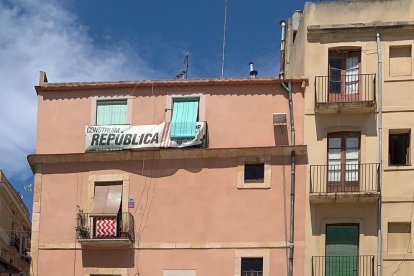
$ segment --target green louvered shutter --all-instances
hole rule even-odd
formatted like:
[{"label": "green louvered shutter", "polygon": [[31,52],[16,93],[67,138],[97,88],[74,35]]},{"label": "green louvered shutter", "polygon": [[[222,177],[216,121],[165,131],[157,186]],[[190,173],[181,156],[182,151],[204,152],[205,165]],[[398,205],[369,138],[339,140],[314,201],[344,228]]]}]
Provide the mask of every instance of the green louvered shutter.
[{"label": "green louvered shutter", "polygon": [[127,124],[127,100],[105,100],[101,101],[97,101],[97,106],[96,125],[108,125]]},{"label": "green louvered shutter", "polygon": [[328,225],[326,235],[326,261],[325,265],[326,269],[326,276],[358,276],[358,252],[359,230],[358,225]]},{"label": "green louvered shutter", "polygon": [[171,133],[170,135],[171,139],[191,139],[195,138],[196,130],[196,125],[198,116],[199,98],[178,98],[173,101],[172,119],[171,122]]}]

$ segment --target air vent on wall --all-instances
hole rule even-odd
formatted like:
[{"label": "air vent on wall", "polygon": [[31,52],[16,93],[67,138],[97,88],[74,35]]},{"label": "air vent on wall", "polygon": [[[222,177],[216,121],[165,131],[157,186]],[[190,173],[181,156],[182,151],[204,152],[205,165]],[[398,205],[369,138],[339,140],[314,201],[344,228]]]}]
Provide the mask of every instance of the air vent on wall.
[{"label": "air vent on wall", "polygon": [[276,125],[285,125],[287,124],[286,113],[273,113],[273,124]]}]

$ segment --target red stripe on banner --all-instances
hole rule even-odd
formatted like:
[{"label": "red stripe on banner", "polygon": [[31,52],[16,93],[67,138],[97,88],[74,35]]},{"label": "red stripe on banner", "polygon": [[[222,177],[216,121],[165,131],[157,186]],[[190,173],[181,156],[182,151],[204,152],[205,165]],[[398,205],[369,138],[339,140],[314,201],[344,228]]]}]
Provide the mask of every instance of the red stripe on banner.
[{"label": "red stripe on banner", "polygon": [[171,139],[170,138],[171,129],[170,126],[170,122],[169,125],[167,133],[167,140],[168,142],[167,147],[170,147],[172,143]]},{"label": "red stripe on banner", "polygon": [[165,142],[165,136],[167,124],[166,122],[163,129],[161,140],[161,142],[160,146],[163,147]]},{"label": "red stripe on banner", "polygon": [[167,122],[166,121],[165,126],[163,131],[161,147],[165,147],[164,148],[168,147],[170,140],[169,134],[170,130],[170,124],[171,123]]},{"label": "red stripe on banner", "polygon": [[96,220],[96,237],[100,238],[109,237],[116,237],[116,217],[97,217]]}]

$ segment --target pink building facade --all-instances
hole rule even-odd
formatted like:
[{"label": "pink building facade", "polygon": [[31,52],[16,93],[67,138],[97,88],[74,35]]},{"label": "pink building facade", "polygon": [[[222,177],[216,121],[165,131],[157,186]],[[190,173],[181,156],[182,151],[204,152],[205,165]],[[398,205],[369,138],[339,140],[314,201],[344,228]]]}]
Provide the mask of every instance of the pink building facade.
[{"label": "pink building facade", "polygon": [[28,157],[35,179],[32,230],[32,275],[92,275],[204,276],[211,275],[254,276],[287,275],[289,266],[291,222],[291,183],[295,184],[295,191],[293,275],[303,275],[304,260],[305,186],[307,155],[303,140],[304,92],[307,80],[301,79],[283,80],[291,87],[295,132],[295,142],[291,138],[292,129],[289,106],[289,93],[282,88],[281,80],[273,78],[188,80],[75,83],[48,83],[45,73],[41,73],[39,84],[36,89],[38,97],[38,118],[35,154]]}]

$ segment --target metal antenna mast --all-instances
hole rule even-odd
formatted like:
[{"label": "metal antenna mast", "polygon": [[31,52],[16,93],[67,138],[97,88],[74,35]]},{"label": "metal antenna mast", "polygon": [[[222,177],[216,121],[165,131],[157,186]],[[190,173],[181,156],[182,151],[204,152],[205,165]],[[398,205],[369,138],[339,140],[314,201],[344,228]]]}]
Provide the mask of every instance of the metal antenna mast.
[{"label": "metal antenna mast", "polygon": [[227,13],[228,1],[226,0],[224,2],[224,21],[223,40],[222,55],[222,59],[221,74],[221,78],[224,78],[224,71],[225,53],[226,36],[227,18]]},{"label": "metal antenna mast", "polygon": [[186,66],[185,74],[185,78],[186,80],[188,76],[189,62],[189,53],[190,52],[186,51],[185,58],[184,57],[184,62],[183,62]]}]

